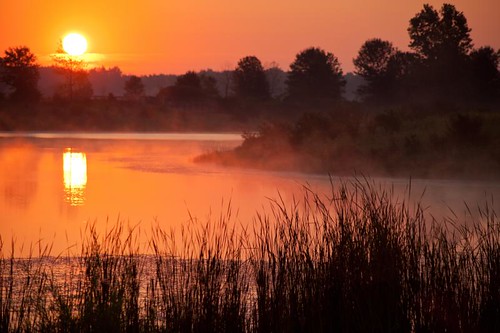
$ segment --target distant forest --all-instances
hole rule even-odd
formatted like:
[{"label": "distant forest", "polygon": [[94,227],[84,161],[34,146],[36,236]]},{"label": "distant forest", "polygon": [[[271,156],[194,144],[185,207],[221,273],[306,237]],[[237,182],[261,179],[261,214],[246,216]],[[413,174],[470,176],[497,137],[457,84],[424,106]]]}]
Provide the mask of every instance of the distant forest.
[{"label": "distant forest", "polygon": [[[119,98],[125,96],[126,92],[125,87],[126,82],[135,75],[129,75],[122,73],[121,69],[117,67],[108,68],[102,67],[91,68],[87,73],[89,82],[92,88],[92,99],[105,98],[111,95]],[[42,99],[50,99],[57,95],[60,87],[64,85],[64,78],[59,73],[57,68],[51,67],[39,67],[39,75],[38,88],[41,94]],[[182,75],[164,74],[154,74],[150,75],[139,76],[144,89],[142,94],[146,97],[153,97],[157,96],[161,89],[166,87],[175,86],[177,79]],[[220,97],[226,98],[231,97],[234,93],[232,81],[234,70],[215,71],[210,69],[206,69],[196,73],[199,77],[210,77],[214,79],[217,92]],[[270,87],[270,96],[274,99],[279,99],[284,97],[286,92],[286,84],[287,73],[275,64],[272,64],[271,67],[265,68],[264,72]],[[347,73],[344,77],[346,83],[343,97],[347,100],[360,100],[361,96],[358,90],[365,80],[362,77],[354,73]]]}]

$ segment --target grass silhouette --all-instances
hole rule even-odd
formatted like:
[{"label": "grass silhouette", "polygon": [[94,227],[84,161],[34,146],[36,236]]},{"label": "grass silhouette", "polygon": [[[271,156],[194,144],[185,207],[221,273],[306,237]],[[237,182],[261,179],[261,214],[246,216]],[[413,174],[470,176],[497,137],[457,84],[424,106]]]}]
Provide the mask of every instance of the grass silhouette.
[{"label": "grass silhouette", "polygon": [[197,222],[194,218],[178,233],[153,228],[148,255],[141,254],[137,240],[138,229],[126,229],[119,223],[108,232],[99,235],[94,226],[84,232],[82,251],[77,255],[51,257],[50,246],[32,248],[30,258],[16,258],[13,242],[10,248],[1,242],[0,279],[0,331],[5,332],[327,332],[496,332],[500,330],[500,224],[495,213],[487,206],[480,210],[480,217],[468,223],[451,219],[437,221],[427,217],[420,205],[410,206],[365,179],[333,185],[329,196],[322,196],[305,187],[303,197],[289,205],[281,198],[274,200],[268,212],[257,213],[252,228],[242,228],[232,220],[230,203],[226,212],[206,223]]}]

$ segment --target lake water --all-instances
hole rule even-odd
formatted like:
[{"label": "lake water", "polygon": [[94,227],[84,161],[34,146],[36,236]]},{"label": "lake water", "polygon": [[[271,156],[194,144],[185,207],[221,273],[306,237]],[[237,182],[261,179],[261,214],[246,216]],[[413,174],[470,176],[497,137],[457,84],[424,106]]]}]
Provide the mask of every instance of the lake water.
[{"label": "lake water", "polygon": [[[147,233],[152,224],[168,230],[178,228],[192,217],[202,221],[217,217],[226,210],[230,202],[235,222],[248,226],[252,224],[257,212],[265,211],[270,204],[270,198],[277,198],[279,194],[287,202],[301,197],[302,185],[307,184],[318,193],[328,193],[331,179],[326,175],[313,175],[259,171],[193,163],[193,157],[208,151],[234,147],[241,142],[240,134],[140,134],[24,133],[20,134],[0,133],[0,234],[4,243],[4,252],[11,239],[15,240],[17,251],[26,253],[31,245],[35,248],[40,244],[53,244],[52,255],[64,253],[67,248],[75,249],[82,238],[81,234],[90,223],[103,230],[119,221],[132,226],[138,226]],[[411,198],[419,198],[424,191],[423,203],[428,213],[439,218],[449,215],[451,209],[460,217],[466,214],[466,202],[472,210],[487,203],[499,212],[500,184],[480,181],[418,180],[411,181]],[[408,179],[375,178],[374,182],[385,188],[393,188],[397,197],[404,198],[408,196]],[[147,243],[147,237],[140,242]]]}]

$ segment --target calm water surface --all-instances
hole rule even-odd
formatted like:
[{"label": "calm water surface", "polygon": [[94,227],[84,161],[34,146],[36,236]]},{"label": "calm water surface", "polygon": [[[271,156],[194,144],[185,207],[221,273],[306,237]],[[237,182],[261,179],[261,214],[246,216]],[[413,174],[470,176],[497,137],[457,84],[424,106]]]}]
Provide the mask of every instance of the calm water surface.
[{"label": "calm water surface", "polygon": [[[132,134],[26,133],[18,134],[0,133],[0,234],[4,243],[14,239],[17,247],[26,250],[40,242],[53,245],[52,254],[62,253],[68,248],[77,248],[82,233],[90,222],[103,230],[119,221],[133,226],[137,225],[147,233],[152,224],[166,229],[178,228],[192,217],[205,221],[224,212],[230,203],[235,221],[244,225],[251,224],[257,211],[262,212],[271,204],[269,198],[277,198],[279,193],[286,202],[301,197],[302,185],[308,183],[316,192],[329,193],[330,181],[328,176],[246,170],[194,163],[192,158],[204,152],[234,147],[242,141],[239,134]],[[451,210],[460,217],[466,213],[465,202],[474,210],[487,202],[498,212],[500,208],[495,199],[500,199],[500,184],[474,181],[428,180],[412,180],[411,197],[418,198],[425,191],[423,203],[428,213],[439,218],[449,215]],[[400,198],[408,197],[408,179],[379,179],[374,182],[385,188],[393,188],[396,196]]]}]

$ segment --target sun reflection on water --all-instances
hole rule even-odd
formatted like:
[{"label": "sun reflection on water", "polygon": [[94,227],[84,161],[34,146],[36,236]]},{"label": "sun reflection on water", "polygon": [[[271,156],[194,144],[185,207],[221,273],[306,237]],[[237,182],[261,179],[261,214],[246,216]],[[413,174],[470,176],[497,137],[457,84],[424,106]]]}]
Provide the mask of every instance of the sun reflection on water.
[{"label": "sun reflection on water", "polygon": [[65,193],[65,201],[72,206],[80,206],[84,204],[85,198],[85,188],[87,184],[87,167],[86,154],[82,152],[74,152],[70,149],[67,149],[63,154],[63,174]]}]

